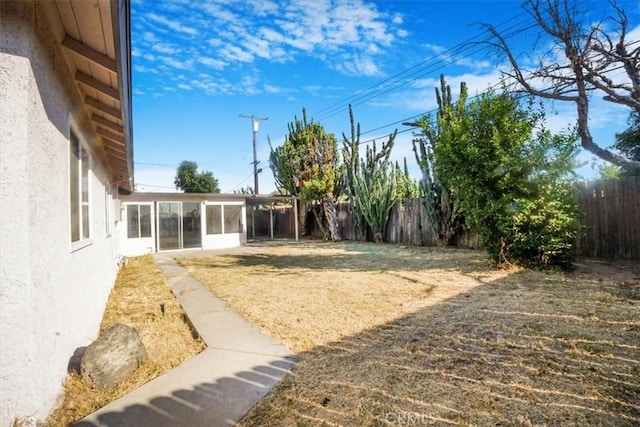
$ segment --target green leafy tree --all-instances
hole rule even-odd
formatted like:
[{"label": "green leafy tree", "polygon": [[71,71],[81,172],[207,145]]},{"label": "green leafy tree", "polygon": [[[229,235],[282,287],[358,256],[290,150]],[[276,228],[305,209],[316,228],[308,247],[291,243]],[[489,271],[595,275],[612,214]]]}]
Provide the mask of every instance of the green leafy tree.
[{"label": "green leafy tree", "polygon": [[176,188],[188,193],[220,193],[220,190],[218,180],[213,176],[212,172],[206,171],[198,171],[198,166],[196,162],[190,161],[182,161],[177,169],[174,181]]},{"label": "green leafy tree", "polygon": [[495,262],[517,263],[570,267],[574,254],[572,246],[578,231],[578,225],[575,219],[577,208],[571,183],[576,144],[576,135],[553,135],[543,128],[545,113],[533,111],[531,102],[527,108],[521,108],[516,98],[506,93],[487,92],[456,113],[452,106],[445,106],[439,119],[441,133],[435,152],[435,168],[440,171],[444,185],[460,197],[467,224],[477,232],[483,246]]},{"label": "green leafy tree", "polygon": [[[453,104],[450,87],[446,84],[443,74],[440,78],[441,87],[435,89],[438,106],[438,110],[435,121],[431,116],[424,117],[415,123],[408,123],[422,128],[422,133],[415,136],[412,141],[414,154],[423,176],[420,181],[420,197],[424,206],[431,228],[437,239],[437,243],[442,246],[454,244],[458,236],[464,229],[464,218],[460,201],[452,189],[443,185],[441,176],[442,172],[435,167],[435,152],[439,144],[439,140],[452,134],[442,127],[456,126],[459,121],[464,117],[467,98],[467,88],[465,82],[461,83],[459,100]],[[447,119],[443,119],[446,113]]]},{"label": "green leafy tree", "polygon": [[[342,174],[335,136],[326,132],[321,124],[307,120],[306,112],[303,108],[302,120],[295,117],[293,122],[288,124],[288,133],[282,146],[274,148],[271,145],[270,164],[277,186],[286,190],[292,195],[298,196],[303,203],[316,203],[321,205],[328,225],[328,233],[331,240],[335,241],[340,240],[338,229],[336,201],[340,193],[339,179]],[[324,232],[323,222],[320,214],[314,208],[313,213],[320,229]]]},{"label": "green leafy tree", "polygon": [[411,179],[409,172],[406,158],[404,158],[404,165],[402,170],[396,161],[395,169],[396,193],[395,198],[400,200],[417,198],[419,194],[419,191],[417,183]]},{"label": "green leafy tree", "polygon": [[623,171],[621,168],[611,164],[607,164],[599,167],[599,179],[618,179]]},{"label": "green leafy tree", "polygon": [[[629,159],[640,162],[640,111],[633,111],[629,116],[628,120],[629,126],[626,130],[616,135],[616,140],[614,147]],[[640,175],[640,170],[624,170],[620,173],[623,175]]]}]

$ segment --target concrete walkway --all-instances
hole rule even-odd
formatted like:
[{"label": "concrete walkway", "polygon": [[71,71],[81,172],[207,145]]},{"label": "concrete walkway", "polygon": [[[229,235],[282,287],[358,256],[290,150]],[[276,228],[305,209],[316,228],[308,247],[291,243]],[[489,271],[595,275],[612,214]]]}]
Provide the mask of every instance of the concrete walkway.
[{"label": "concrete walkway", "polygon": [[294,367],[295,357],[293,353],[234,312],[201,283],[192,277],[172,258],[172,254],[155,254],[155,259],[193,326],[208,347],[203,352],[164,374],[81,420],[76,426],[173,426],[198,427],[233,426]]}]

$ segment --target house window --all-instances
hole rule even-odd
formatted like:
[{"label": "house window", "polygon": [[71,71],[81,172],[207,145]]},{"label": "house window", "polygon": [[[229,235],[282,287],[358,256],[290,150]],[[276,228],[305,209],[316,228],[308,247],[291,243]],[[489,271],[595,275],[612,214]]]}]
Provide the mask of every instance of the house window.
[{"label": "house window", "polygon": [[145,204],[129,204],[127,207],[127,222],[128,232],[127,234],[128,238],[145,238],[152,237],[151,216],[151,205]]},{"label": "house window", "polygon": [[82,143],[73,130],[70,130],[70,210],[71,242],[77,242],[90,239],[90,195],[89,193],[90,181],[89,173],[90,169],[90,155]]},{"label": "house window", "polygon": [[222,205],[206,205],[206,216],[207,234],[222,234]]},{"label": "house window", "polygon": [[111,185],[107,184],[105,187],[105,231],[107,237],[111,235],[112,231],[112,221],[113,213],[112,215],[113,207],[113,195]]},{"label": "house window", "polygon": [[206,215],[207,233],[208,235],[217,234],[223,234],[242,233],[242,206],[238,205],[206,205]]}]

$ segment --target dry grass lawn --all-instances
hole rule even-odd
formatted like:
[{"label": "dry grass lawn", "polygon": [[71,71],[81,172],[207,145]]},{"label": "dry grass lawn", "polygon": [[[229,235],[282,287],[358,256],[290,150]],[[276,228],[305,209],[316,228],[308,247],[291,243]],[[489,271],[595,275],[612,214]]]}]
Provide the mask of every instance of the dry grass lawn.
[{"label": "dry grass lawn", "polygon": [[[128,380],[110,389],[104,390],[91,389],[75,372],[70,373],[64,385],[65,390],[58,407],[46,421],[46,426],[67,426],[165,372],[175,367],[204,349],[204,345],[200,340],[193,337],[191,330],[185,320],[182,308],[171,292],[161,272],[155,264],[151,255],[141,257],[129,258],[127,267],[123,267],[118,275],[116,283],[109,297],[100,329],[101,331],[113,323],[122,323],[137,328],[150,358],[138,368]],[[165,311],[163,316],[160,307],[163,303]]]},{"label": "dry grass lawn", "polygon": [[482,425],[602,425],[619,426],[640,424],[640,265],[583,261],[573,273],[490,269],[481,252],[345,242],[336,244],[305,242],[300,244],[251,246],[224,252],[180,256],[180,263],[240,313],[299,354],[298,367],[243,419],[242,426],[309,425]]}]

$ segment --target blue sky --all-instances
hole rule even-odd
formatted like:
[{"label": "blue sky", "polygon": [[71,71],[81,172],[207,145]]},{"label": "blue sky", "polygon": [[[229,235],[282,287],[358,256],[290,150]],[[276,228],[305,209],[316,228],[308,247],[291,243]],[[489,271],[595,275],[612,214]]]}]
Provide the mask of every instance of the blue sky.
[{"label": "blue sky", "polygon": [[[341,134],[349,132],[348,104],[353,103],[355,116],[363,131],[362,140],[376,139],[381,142],[397,128],[399,132],[392,157],[401,161],[406,156],[414,179],[420,178],[411,147],[411,132],[400,123],[433,111],[436,104],[434,90],[443,72],[455,93],[461,80],[467,82],[471,96],[499,83],[502,61],[480,47],[468,46],[460,52],[459,46],[467,41],[485,39],[479,22],[490,23],[505,33],[532,23],[517,0],[439,0],[408,0],[386,1],[341,0],[244,1],[222,0],[132,0],[133,107],[135,179],[137,191],[175,191],[173,180],[178,162],[190,159],[219,179],[223,193],[253,184],[252,121],[238,115],[256,115],[270,118],[259,122],[257,158],[260,162],[260,193],[268,193],[275,189],[273,176],[268,166],[269,138],[274,146],[282,143],[289,123],[306,108],[309,117],[321,123],[327,131],[335,133],[341,146]],[[605,146],[612,142],[614,134],[625,128],[628,111],[595,101],[593,108],[592,133]],[[555,104],[548,114],[548,126],[556,131],[575,121],[573,105]],[[631,37],[640,41],[640,2],[623,0],[618,2],[630,17]],[[519,56],[533,53],[534,33],[509,39]],[[607,1],[590,0],[586,22],[600,20],[608,9]],[[595,174],[589,165],[579,171],[586,177]],[[583,152],[581,159],[591,161],[593,156]]]}]

